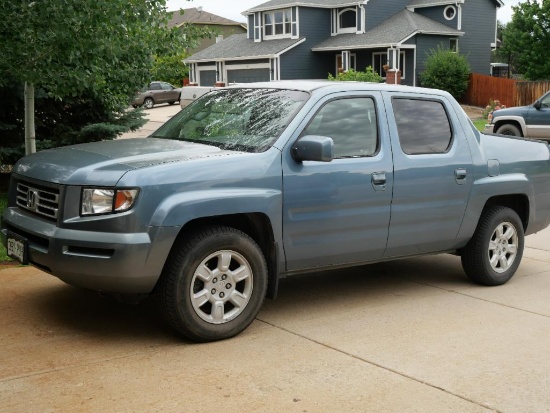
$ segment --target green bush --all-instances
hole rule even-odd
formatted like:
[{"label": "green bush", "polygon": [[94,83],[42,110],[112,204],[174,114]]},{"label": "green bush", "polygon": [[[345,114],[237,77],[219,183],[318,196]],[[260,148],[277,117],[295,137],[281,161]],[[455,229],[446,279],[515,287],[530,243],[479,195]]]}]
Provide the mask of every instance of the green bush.
[{"label": "green bush", "polygon": [[444,90],[448,92],[457,99],[463,96],[468,87],[469,81],[470,66],[465,56],[440,47],[436,50],[431,50],[428,54],[425,69],[420,75],[420,86]]},{"label": "green bush", "polygon": [[340,73],[335,77],[329,73],[328,79],[334,81],[350,81],[373,82],[379,83],[383,80],[381,76],[377,73],[374,70],[371,66],[368,66],[363,73],[350,68],[347,72]]},{"label": "green bush", "polygon": [[[127,110],[127,104],[115,109],[94,93],[90,91],[84,91],[81,95],[57,99],[51,97],[41,89],[36,91],[35,105],[36,145],[37,151],[72,144],[82,143],[113,139],[122,133],[135,130],[144,125],[146,121],[141,110]],[[24,135],[24,106],[22,86],[13,83],[0,88],[0,95],[4,97],[0,102],[0,160],[2,164],[12,165],[25,154]]]}]

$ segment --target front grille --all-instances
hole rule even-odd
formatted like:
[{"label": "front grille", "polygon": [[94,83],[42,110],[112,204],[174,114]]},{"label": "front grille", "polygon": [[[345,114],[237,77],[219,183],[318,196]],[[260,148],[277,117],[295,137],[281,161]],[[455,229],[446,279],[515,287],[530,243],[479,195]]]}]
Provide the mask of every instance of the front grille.
[{"label": "front grille", "polygon": [[19,207],[23,209],[47,218],[54,220],[56,220],[58,216],[59,204],[59,189],[44,187],[29,183],[19,182],[17,185],[17,193],[16,202]]}]

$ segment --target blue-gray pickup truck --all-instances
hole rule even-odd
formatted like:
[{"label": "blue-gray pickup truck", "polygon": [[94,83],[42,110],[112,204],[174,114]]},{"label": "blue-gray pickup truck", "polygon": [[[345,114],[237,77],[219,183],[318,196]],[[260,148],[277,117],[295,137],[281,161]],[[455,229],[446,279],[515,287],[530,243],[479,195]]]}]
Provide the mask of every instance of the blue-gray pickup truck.
[{"label": "blue-gray pickup truck", "polygon": [[287,81],[243,85],[215,90],[196,100],[147,138],[90,143],[39,152],[21,159],[13,169],[7,203],[2,220],[1,238],[10,256],[54,275],[69,284],[113,294],[134,295],[157,294],[168,322],[181,334],[198,342],[228,338],[244,330],[254,319],[265,297],[275,298],[280,278],[299,273],[352,266],[426,254],[451,253],[460,255],[465,273],[475,282],[487,285],[505,284],[515,273],[523,254],[524,236],[541,230],[549,225],[550,199],[549,148],[544,142],[480,134],[454,99],[447,92],[394,85],[320,81]]}]

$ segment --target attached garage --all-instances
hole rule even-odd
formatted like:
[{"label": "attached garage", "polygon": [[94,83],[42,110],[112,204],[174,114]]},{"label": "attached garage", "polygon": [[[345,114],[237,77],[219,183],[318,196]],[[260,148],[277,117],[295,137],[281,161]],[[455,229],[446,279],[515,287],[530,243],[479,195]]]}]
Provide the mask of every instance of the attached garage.
[{"label": "attached garage", "polygon": [[200,75],[200,85],[203,86],[214,86],[216,82],[216,71],[214,70],[201,70],[199,71]]},{"label": "attached garage", "polygon": [[228,84],[235,83],[246,83],[266,81],[270,81],[270,72],[269,68],[247,69],[241,69],[231,70],[230,71],[228,67],[227,74]]}]

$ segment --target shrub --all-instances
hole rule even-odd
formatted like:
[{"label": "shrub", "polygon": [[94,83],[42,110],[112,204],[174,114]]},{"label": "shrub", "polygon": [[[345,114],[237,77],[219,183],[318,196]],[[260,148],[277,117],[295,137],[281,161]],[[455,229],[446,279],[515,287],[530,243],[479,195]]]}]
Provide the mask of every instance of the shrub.
[{"label": "shrub", "polygon": [[335,77],[329,73],[328,79],[334,81],[350,81],[373,82],[379,83],[383,80],[381,76],[377,73],[374,70],[371,66],[368,66],[363,73],[350,68],[347,72],[340,73]]},{"label": "shrub", "polygon": [[485,119],[489,119],[489,116],[496,110],[506,108],[506,106],[501,104],[499,100],[495,100],[491,99],[489,103],[485,108],[483,111],[483,116]]},{"label": "shrub", "polygon": [[439,47],[437,50],[431,50],[425,64],[425,69],[420,75],[420,84],[424,87],[439,89],[447,91],[458,100],[466,92],[469,82],[470,67],[465,56],[459,54]]}]

